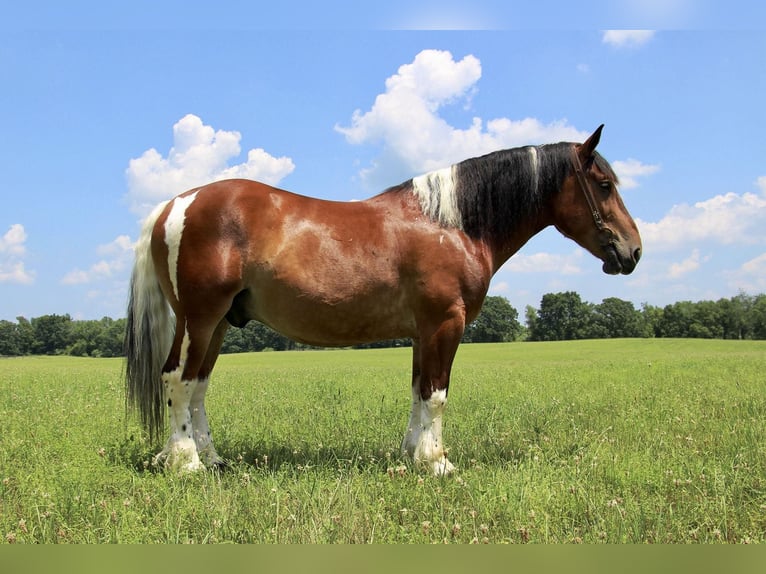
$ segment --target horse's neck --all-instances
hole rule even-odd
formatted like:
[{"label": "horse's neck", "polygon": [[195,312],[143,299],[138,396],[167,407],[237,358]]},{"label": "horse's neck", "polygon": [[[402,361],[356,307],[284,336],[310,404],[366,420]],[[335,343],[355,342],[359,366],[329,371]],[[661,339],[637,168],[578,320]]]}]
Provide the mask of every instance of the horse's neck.
[{"label": "horse's neck", "polygon": [[489,247],[493,255],[493,274],[495,273],[534,236],[551,224],[541,218],[540,221],[531,221],[524,225],[517,227],[508,237],[497,240],[491,240],[487,241]]},{"label": "horse's neck", "polygon": [[[530,239],[546,228],[554,224],[550,204],[551,193],[545,193],[541,205],[526,216],[514,222],[507,227],[485,239],[493,254],[494,268],[494,273],[526,244]],[[534,194],[527,184],[507,191],[507,193],[519,194],[519,197],[530,196]],[[489,173],[485,175],[488,179],[485,184],[497,186],[502,179],[502,173]],[[535,179],[530,185],[537,185],[538,183]]]}]

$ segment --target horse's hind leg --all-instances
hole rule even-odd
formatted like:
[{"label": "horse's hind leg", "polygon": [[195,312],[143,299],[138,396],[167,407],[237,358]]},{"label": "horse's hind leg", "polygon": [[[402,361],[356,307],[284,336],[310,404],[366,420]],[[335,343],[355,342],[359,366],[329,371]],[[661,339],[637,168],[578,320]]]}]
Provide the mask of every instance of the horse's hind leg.
[{"label": "horse's hind leg", "polygon": [[[209,372],[200,380],[201,368],[205,360],[214,330],[203,323],[190,321],[189,318],[178,318],[174,343],[163,371],[162,379],[169,413],[170,437],[165,447],[155,460],[165,460],[165,466],[183,471],[193,471],[205,468],[200,457],[199,445],[204,448],[203,457],[217,462],[217,455],[212,447],[204,406],[204,398]],[[199,432],[195,433],[195,422]],[[219,340],[216,350],[221,346]]]},{"label": "horse's hind leg", "polygon": [[209,467],[214,466],[222,466],[226,463],[217,453],[213,443],[204,403],[205,395],[208,387],[210,374],[216,362],[224,336],[228,328],[228,322],[224,319],[219,324],[210,342],[207,354],[199,373],[199,379],[191,399],[190,407],[193,436],[199,456],[203,464]]},{"label": "horse's hind leg", "polygon": [[162,378],[165,399],[168,407],[170,436],[164,448],[155,458],[155,463],[164,460],[166,467],[187,471],[193,471],[202,468],[196,444],[193,438],[190,405],[197,386],[197,379],[184,379],[184,373],[191,344],[191,339],[184,320],[178,319],[175,337],[170,355],[163,369]]}]

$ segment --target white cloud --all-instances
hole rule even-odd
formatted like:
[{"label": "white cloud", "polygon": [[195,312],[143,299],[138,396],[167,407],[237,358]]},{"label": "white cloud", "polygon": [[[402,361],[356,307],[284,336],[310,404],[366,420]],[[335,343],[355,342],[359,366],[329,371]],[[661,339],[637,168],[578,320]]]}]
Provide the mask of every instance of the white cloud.
[{"label": "white cloud", "polygon": [[708,260],[708,257],[702,258],[699,249],[694,249],[691,255],[687,258],[680,262],[671,264],[668,270],[668,277],[672,279],[677,279],[700,268],[701,263]]},{"label": "white cloud", "polygon": [[440,110],[451,104],[462,103],[465,108],[469,108],[482,72],[480,61],[471,54],[456,62],[449,51],[425,50],[419,53],[412,62],[401,66],[396,73],[387,79],[385,92],[377,96],[369,111],[354,111],[350,126],[335,126],[351,144],[382,144],[384,150],[371,167],[362,170],[361,177],[370,186],[375,188],[396,183],[395,177],[405,178],[499,149],[529,144],[566,140],[582,142],[589,134],[574,128],[564,119],[545,124],[534,118],[516,120],[501,118],[485,121],[475,116],[469,127],[462,129],[451,126],[440,114]]},{"label": "white cloud", "polygon": [[639,184],[637,178],[650,175],[660,170],[660,165],[645,164],[632,158],[624,161],[619,160],[611,162],[612,166],[620,181],[620,185],[622,189],[629,189],[637,187]]},{"label": "white cloud", "polygon": [[62,284],[71,285],[91,283],[97,281],[112,278],[129,269],[133,259],[134,251],[134,244],[127,235],[121,235],[111,242],[97,247],[97,253],[105,258],[94,264],[86,271],[75,269],[66,274],[61,280]]},{"label": "white cloud", "polygon": [[273,157],[261,148],[249,150],[246,162],[230,166],[229,161],[239,156],[241,133],[234,131],[216,130],[212,127],[204,124],[199,117],[189,114],[179,120],[173,127],[174,142],[166,157],[153,148],[146,151],[138,158],[131,159],[126,171],[130,209],[143,217],[158,203],[188,189],[214,181],[230,178],[244,178],[255,179],[273,185],[292,172],[295,166],[289,157]]},{"label": "white cloud", "polygon": [[720,195],[693,205],[683,204],[676,205],[658,222],[637,221],[647,252],[667,251],[689,244],[697,244],[702,241],[711,240],[723,245],[750,245],[766,242],[766,184],[764,178],[759,178],[758,183],[761,188],[762,194],[749,193],[737,194],[732,192]]},{"label": "white cloud", "polygon": [[656,31],[650,30],[607,30],[603,32],[602,41],[607,44],[617,47],[636,47],[647,43],[654,35]]},{"label": "white cloud", "polygon": [[766,292],[766,253],[763,253],[742,264],[739,269],[731,271],[725,273],[729,286],[733,290],[741,290],[750,293],[761,293]]},{"label": "white cloud", "polygon": [[0,240],[0,253],[3,253],[11,255],[23,255],[25,252],[25,246],[24,244],[27,238],[26,232],[22,224],[13,224]]},{"label": "white cloud", "polygon": [[508,271],[523,273],[557,273],[563,275],[570,275],[582,273],[582,269],[580,265],[584,252],[580,249],[578,249],[567,255],[540,252],[529,255],[521,254],[516,254],[504,265],[504,269]]},{"label": "white cloud", "polygon": [[26,253],[26,248],[25,244],[27,235],[23,225],[19,224],[12,224],[8,230],[0,239],[0,283],[10,283],[31,284],[34,280],[34,273],[26,270],[23,258]]}]

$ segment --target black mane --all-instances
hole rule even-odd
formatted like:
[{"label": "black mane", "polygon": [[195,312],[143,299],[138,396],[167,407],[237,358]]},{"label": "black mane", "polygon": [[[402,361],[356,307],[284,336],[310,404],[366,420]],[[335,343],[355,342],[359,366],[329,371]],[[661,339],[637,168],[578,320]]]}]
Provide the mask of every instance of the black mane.
[{"label": "black mane", "polygon": [[[463,223],[463,230],[471,237],[493,236],[499,237],[538,214],[549,197],[560,189],[564,179],[572,171],[570,145],[555,144],[545,146],[517,148],[499,151],[457,164],[458,181],[457,196]],[[533,159],[536,155],[536,166]]]},{"label": "black mane", "polygon": [[[453,166],[456,186],[454,192],[460,219],[460,226],[470,237],[505,237],[509,232],[539,214],[549,198],[560,190],[566,177],[572,173],[572,143],[558,143],[538,146],[529,146],[498,151],[463,161]],[[594,160],[601,171],[617,182],[617,177],[604,158],[596,152]],[[413,189],[411,180],[391,190]],[[439,189],[433,188],[432,202],[440,202]],[[440,220],[439,213],[430,213],[433,220]]]}]

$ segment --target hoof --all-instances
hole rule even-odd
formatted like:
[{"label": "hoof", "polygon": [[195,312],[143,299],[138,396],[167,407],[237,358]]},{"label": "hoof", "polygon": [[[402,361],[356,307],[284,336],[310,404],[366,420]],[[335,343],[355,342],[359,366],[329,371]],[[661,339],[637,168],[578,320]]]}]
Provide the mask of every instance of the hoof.
[{"label": "hoof", "polygon": [[167,448],[154,457],[152,464],[155,466],[162,466],[165,470],[175,472],[182,474],[197,472],[205,469],[205,465],[201,461],[196,451],[190,452],[175,448],[167,449]]},{"label": "hoof", "polygon": [[419,466],[430,472],[433,476],[440,477],[449,475],[455,471],[454,465],[443,455],[440,459],[433,461],[419,461]]},{"label": "hoof", "polygon": [[219,458],[214,461],[206,465],[208,469],[219,472],[223,472],[228,470],[232,468],[230,464],[226,461],[220,458]]}]

